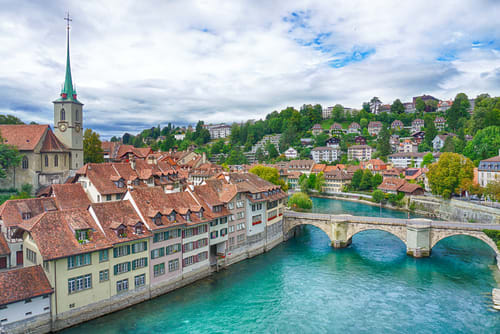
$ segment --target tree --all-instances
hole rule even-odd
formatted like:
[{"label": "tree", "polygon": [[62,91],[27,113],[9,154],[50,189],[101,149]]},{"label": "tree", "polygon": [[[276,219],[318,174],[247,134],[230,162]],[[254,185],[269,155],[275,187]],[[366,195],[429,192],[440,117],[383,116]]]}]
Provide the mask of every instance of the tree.
[{"label": "tree", "polygon": [[372,184],[372,174],[370,170],[369,169],[365,169],[363,173],[363,174],[359,187],[360,190],[368,190],[371,188]]},{"label": "tree", "polygon": [[338,104],[336,104],[333,109],[332,112],[332,117],[335,121],[340,122],[344,120],[345,119],[344,114],[344,108],[342,105]]},{"label": "tree", "polygon": [[425,102],[423,101],[421,97],[418,97],[415,102],[415,107],[418,113],[419,112],[423,112],[425,110],[426,106]]},{"label": "tree", "polygon": [[9,145],[3,143],[3,140],[0,136],[0,178],[5,178],[7,175],[7,170],[11,167],[18,167],[22,159],[22,156],[15,146]]},{"label": "tree", "polygon": [[396,99],[391,106],[391,112],[397,114],[404,113],[405,109],[403,103],[399,100],[401,99]]},{"label": "tree", "polygon": [[104,158],[99,133],[94,132],[89,128],[84,131],[83,143],[84,157],[84,163],[99,163],[104,162]]},{"label": "tree", "polygon": [[255,155],[255,159],[260,162],[265,160],[266,157],[263,149],[261,148],[263,147],[259,147],[256,152]]},{"label": "tree", "polygon": [[119,137],[113,136],[112,136],[110,140],[112,142],[119,142],[120,141]]},{"label": "tree", "polygon": [[249,172],[258,176],[263,179],[276,185],[279,185],[284,191],[288,191],[288,187],[282,179],[280,179],[279,173],[277,169],[276,168],[259,165],[250,169]]},{"label": "tree", "polygon": [[227,159],[226,160],[226,164],[231,165],[239,165],[247,163],[247,159],[243,153],[243,152],[238,148],[231,150]]},{"label": "tree", "polygon": [[500,180],[495,180],[497,181],[492,181],[488,183],[484,190],[485,197],[486,195],[490,200],[499,201],[500,201]]},{"label": "tree", "polygon": [[11,115],[0,115],[0,124],[25,124],[19,118]]},{"label": "tree", "polygon": [[424,129],[425,133],[424,140],[426,144],[430,147],[434,146],[433,145],[432,141],[438,133],[438,132],[435,126],[433,117],[430,115],[426,115],[424,118],[424,124],[425,128]]},{"label": "tree", "polygon": [[362,105],[362,110],[363,110],[368,113],[370,112],[370,103],[368,102],[364,102]]},{"label": "tree", "polygon": [[384,157],[392,153],[392,149],[390,143],[390,134],[388,129],[384,124],[379,134],[377,141],[377,149],[379,156]]},{"label": "tree", "polygon": [[329,137],[328,134],[324,133],[319,133],[315,138],[315,146],[325,146],[326,142],[327,141]]},{"label": "tree", "polygon": [[458,130],[458,124],[459,119],[463,117],[465,118],[469,117],[468,109],[470,108],[470,103],[466,94],[462,93],[456,94],[456,96],[452,105],[446,112],[447,119],[448,125],[452,130]]},{"label": "tree", "polygon": [[288,202],[288,205],[294,210],[307,210],[311,209],[313,205],[312,201],[306,193],[300,192],[292,195]]},{"label": "tree", "polygon": [[476,98],[474,112],[472,117],[473,123],[472,127],[474,132],[480,130],[489,126],[500,126],[500,97],[491,98],[486,94],[482,94]]},{"label": "tree", "polygon": [[384,193],[380,190],[376,189],[372,194],[372,198],[374,202],[379,203],[383,201],[385,197]]},{"label": "tree", "polygon": [[321,173],[317,174],[315,185],[315,190],[319,191],[317,192],[322,192],[323,188],[323,187],[325,183],[324,173],[323,172],[319,172]]},{"label": "tree", "polygon": [[299,178],[299,186],[302,192],[307,193],[309,190],[309,180],[306,174],[301,174]]},{"label": "tree", "polygon": [[431,164],[429,168],[428,177],[430,186],[433,194],[441,195],[445,198],[450,198],[452,194],[457,192],[461,183],[466,179],[473,180],[473,172],[474,166],[471,160],[459,154],[446,152],[442,154],[438,162]]},{"label": "tree", "polygon": [[363,171],[362,169],[358,169],[353,175],[351,182],[351,185],[354,190],[358,190],[363,177]]},{"label": "tree", "polygon": [[308,189],[315,189],[316,185],[316,181],[317,177],[316,174],[312,173],[311,173],[308,178]]},{"label": "tree", "polygon": [[276,148],[275,145],[269,142],[268,142],[266,146],[266,149],[268,153],[269,158],[273,159],[279,156],[279,153]]},{"label": "tree", "polygon": [[463,154],[478,164],[480,160],[483,160],[497,155],[500,148],[500,126],[490,126],[478,131],[472,140],[467,143],[463,151]]},{"label": "tree", "polygon": [[371,185],[373,189],[377,189],[378,186],[383,182],[383,178],[381,174],[374,174],[371,181]]},{"label": "tree", "polygon": [[433,154],[430,152],[423,156],[423,160],[421,166],[422,167],[424,167],[430,165],[434,159]]}]

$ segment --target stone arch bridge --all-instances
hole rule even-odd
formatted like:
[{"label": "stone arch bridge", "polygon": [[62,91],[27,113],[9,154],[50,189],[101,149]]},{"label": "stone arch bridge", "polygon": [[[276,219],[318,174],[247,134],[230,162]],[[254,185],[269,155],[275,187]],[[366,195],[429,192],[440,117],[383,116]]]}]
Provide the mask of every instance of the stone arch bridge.
[{"label": "stone arch bridge", "polygon": [[414,257],[425,257],[430,255],[432,248],[441,240],[456,235],[467,235],[481,240],[490,246],[496,253],[497,265],[500,269],[500,252],[495,242],[484,233],[483,229],[500,230],[500,225],[468,223],[444,221],[436,221],[428,219],[405,219],[341,215],[335,215],[311,213],[303,213],[285,210],[283,230],[285,238],[290,236],[294,228],[301,225],[312,225],[324,231],[329,238],[333,247],[338,248],[346,247],[351,243],[353,235],[366,230],[380,230],[388,232],[394,235],[404,242],[407,248],[407,254]]}]

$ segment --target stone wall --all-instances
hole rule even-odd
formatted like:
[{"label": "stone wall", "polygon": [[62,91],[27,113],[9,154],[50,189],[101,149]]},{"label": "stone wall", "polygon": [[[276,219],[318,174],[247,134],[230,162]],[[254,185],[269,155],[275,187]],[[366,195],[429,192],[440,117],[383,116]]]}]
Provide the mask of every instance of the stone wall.
[{"label": "stone wall", "polygon": [[45,314],[33,317],[23,320],[15,322],[9,324],[4,326],[0,326],[0,333],[18,334],[25,333],[40,334],[47,333],[51,331],[51,320],[50,311]]},{"label": "stone wall", "polygon": [[485,206],[459,200],[447,200],[425,196],[412,196],[410,199],[410,206],[414,206],[415,210],[415,213],[429,216],[444,220],[476,223],[495,224],[500,224],[500,209]]}]

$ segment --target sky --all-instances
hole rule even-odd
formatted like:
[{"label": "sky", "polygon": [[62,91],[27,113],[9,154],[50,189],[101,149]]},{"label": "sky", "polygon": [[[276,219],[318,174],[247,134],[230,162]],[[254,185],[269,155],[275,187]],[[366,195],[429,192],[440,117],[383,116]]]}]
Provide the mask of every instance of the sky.
[{"label": "sky", "polygon": [[10,1],[0,0],[0,114],[13,114],[26,122],[53,123],[53,101],[58,97],[64,80],[66,40],[65,14],[68,10],[72,16],[70,42],[72,76],[80,101],[84,103],[84,126],[100,133],[102,138],[136,132],[146,128],[171,122],[179,125],[194,124],[200,119],[208,123],[225,122],[229,123],[262,118],[274,110],[318,103],[325,107],[339,103],[347,107],[360,108],[363,102],[376,95],[385,103],[391,103],[398,97],[404,102],[423,93],[450,100],[459,92],[465,92],[471,98],[486,92],[493,96],[500,96],[500,0],[383,1],[232,0],[132,1]]}]

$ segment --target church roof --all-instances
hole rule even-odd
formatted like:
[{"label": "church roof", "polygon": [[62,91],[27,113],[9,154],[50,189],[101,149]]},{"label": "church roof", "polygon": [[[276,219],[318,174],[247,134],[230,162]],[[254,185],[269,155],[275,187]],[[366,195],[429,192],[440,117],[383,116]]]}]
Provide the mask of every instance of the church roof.
[{"label": "church roof", "polygon": [[0,135],[4,140],[4,144],[13,145],[19,150],[24,151],[34,150],[34,149],[42,138],[44,133],[49,127],[49,125],[27,125],[23,124],[21,125],[0,125]]},{"label": "church roof", "polygon": [[49,130],[45,137],[42,145],[41,152],[68,152],[68,150],[66,146],[62,143],[59,140],[49,128]]}]

